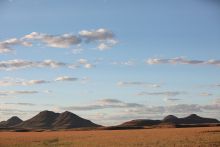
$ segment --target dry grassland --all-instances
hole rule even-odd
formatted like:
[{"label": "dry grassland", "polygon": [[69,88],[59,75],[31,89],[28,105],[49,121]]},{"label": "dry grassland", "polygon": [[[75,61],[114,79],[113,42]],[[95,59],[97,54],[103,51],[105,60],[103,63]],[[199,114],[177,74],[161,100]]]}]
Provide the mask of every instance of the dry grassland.
[{"label": "dry grassland", "polygon": [[0,147],[156,147],[191,147],[220,147],[220,127],[206,127],[202,128],[171,128],[153,129],[131,130],[119,130],[85,131],[65,131],[43,132],[0,132]]}]

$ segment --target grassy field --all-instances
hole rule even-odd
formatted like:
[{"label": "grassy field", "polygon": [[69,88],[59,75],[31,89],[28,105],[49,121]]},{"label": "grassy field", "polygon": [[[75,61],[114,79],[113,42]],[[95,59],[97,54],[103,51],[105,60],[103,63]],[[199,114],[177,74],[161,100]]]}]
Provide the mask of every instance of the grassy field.
[{"label": "grassy field", "polygon": [[119,146],[128,147],[152,147],[156,146],[163,147],[209,147],[220,147],[220,127],[206,127],[202,128],[171,128],[153,129],[131,130],[116,130],[112,131],[108,130],[96,131],[65,131],[43,132],[0,132],[0,147],[62,147],[121,147]]}]

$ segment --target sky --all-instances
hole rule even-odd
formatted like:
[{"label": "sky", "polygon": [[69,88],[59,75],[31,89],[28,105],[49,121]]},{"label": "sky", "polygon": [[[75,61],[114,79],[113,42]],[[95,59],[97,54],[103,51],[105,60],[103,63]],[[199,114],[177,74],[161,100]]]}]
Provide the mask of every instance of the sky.
[{"label": "sky", "polygon": [[25,120],[44,110],[59,112],[70,111],[80,116],[102,125],[115,125],[133,119],[161,119],[167,115],[172,114],[182,118],[193,113],[206,117],[212,117],[220,119],[220,56],[220,2],[216,0],[98,0],[10,0],[0,0],[0,121],[6,120],[11,116],[16,115]]}]

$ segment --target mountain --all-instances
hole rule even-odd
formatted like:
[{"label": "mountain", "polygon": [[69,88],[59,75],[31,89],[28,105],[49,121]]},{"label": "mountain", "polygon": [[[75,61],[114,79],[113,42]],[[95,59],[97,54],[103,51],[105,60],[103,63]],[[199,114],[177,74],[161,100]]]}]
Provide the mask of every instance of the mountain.
[{"label": "mountain", "polygon": [[89,120],[84,119],[70,112],[66,111],[66,112],[61,113],[57,118],[53,124],[52,124],[54,128],[59,129],[77,128],[86,127],[96,127],[100,126],[94,123]]},{"label": "mountain", "polygon": [[161,123],[161,121],[160,120],[156,120],[144,119],[137,119],[139,120],[134,120],[126,122],[118,126],[121,126],[128,127],[133,126],[148,126],[157,125]]},{"label": "mountain", "polygon": [[19,117],[15,116],[12,117],[6,121],[4,121],[0,122],[0,127],[2,128],[11,127],[19,124],[23,122]]},{"label": "mountain", "polygon": [[53,121],[54,123],[56,119],[59,115],[59,113],[57,113],[50,111],[43,111],[41,112],[32,118],[23,122],[15,127],[28,128],[44,129],[48,129],[52,128]]},{"label": "mountain", "polygon": [[[30,119],[23,121],[19,118],[15,116],[12,117],[6,121],[4,121],[0,122],[0,129],[25,129],[29,130],[36,129],[66,129],[77,128],[96,129],[96,127],[100,127],[100,125],[98,125],[73,113],[66,111],[62,113],[56,113],[52,111],[47,111],[47,110],[39,113],[35,116]],[[180,118],[179,118],[173,115],[169,115],[165,117],[165,118],[161,120],[141,119],[134,120],[128,121],[117,126],[106,127],[102,127],[102,129],[107,129],[111,130],[118,129],[140,129],[146,127],[144,126],[161,127],[182,127],[203,126],[220,125],[220,123],[217,119],[201,117],[195,114],[192,114],[186,117]]]},{"label": "mountain", "polygon": [[179,118],[173,115],[169,115],[164,118],[165,119],[160,120],[156,120],[142,119],[132,120],[124,123],[118,126],[123,127],[146,126],[150,126],[165,125],[169,125],[169,124],[174,126],[176,125],[180,125],[184,124],[188,125],[193,124],[197,125],[198,124],[215,124],[220,123],[217,119],[209,118],[207,118],[201,117],[195,114],[192,114],[186,117],[180,118]]},{"label": "mountain", "polygon": [[211,118],[207,118],[201,117],[195,114],[192,114],[188,116],[183,118],[180,118],[180,122],[178,123],[185,124],[197,124],[212,123],[218,123],[220,122],[216,119]]},{"label": "mountain", "polygon": [[173,115],[169,115],[165,117],[161,122],[166,123],[178,124],[180,120],[179,118]]},{"label": "mountain", "polygon": [[90,127],[96,127],[100,126],[88,120],[82,118],[72,113],[67,111],[63,113],[57,113],[50,111],[43,111],[41,112],[32,118],[23,122],[15,127],[21,128],[36,129],[66,129],[73,128]]}]

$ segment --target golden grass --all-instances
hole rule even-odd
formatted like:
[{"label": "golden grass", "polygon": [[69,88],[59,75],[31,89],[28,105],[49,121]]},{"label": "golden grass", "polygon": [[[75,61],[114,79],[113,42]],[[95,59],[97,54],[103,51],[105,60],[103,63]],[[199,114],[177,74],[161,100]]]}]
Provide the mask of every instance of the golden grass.
[{"label": "golden grass", "polygon": [[112,130],[92,131],[65,131],[43,132],[0,132],[0,147],[62,147],[122,147],[155,147],[153,146],[163,147],[220,147],[220,127],[205,127],[203,128],[170,128],[154,129],[132,130],[118,130],[110,131]]}]

